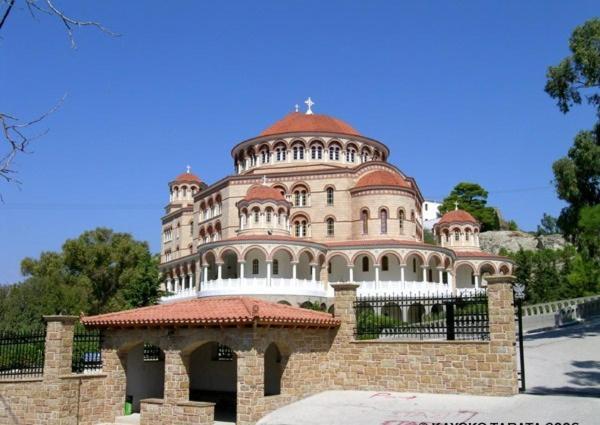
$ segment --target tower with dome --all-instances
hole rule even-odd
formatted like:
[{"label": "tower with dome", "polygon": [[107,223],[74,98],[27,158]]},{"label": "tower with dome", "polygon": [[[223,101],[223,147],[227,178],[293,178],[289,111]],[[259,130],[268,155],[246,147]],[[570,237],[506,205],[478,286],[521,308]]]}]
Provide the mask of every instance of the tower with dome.
[{"label": "tower with dome", "polygon": [[250,295],[292,305],[317,304],[330,308],[333,294],[330,282],[357,282],[362,295],[435,293],[476,291],[485,286],[487,274],[511,273],[513,266],[508,258],[485,253],[479,247],[479,224],[468,212],[458,209],[445,213],[434,227],[436,244],[425,244],[422,211],[424,200],[416,181],[388,161],[390,150],[381,142],[363,135],[346,122],[331,116],[312,113],[313,102],[309,99],[307,112],[291,112],[256,136],[240,142],[231,149],[233,173],[210,185],[205,183],[189,169],[169,183],[170,195],[162,221],[161,270],[164,278],[165,302],[184,298],[226,295]]}]

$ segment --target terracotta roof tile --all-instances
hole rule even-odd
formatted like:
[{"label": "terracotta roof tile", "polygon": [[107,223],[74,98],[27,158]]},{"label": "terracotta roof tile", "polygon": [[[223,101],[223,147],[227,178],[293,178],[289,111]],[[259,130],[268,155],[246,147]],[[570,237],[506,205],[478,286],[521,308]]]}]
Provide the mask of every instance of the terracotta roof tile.
[{"label": "terracotta roof tile", "polygon": [[457,222],[468,222],[478,224],[477,220],[469,213],[466,211],[458,209],[459,210],[454,210],[446,212],[441,218],[437,224],[441,224]]},{"label": "terracotta roof tile", "polygon": [[192,173],[185,172],[177,176],[174,181],[177,182],[191,182],[202,183],[201,179],[199,177]]},{"label": "terracotta roof tile", "polygon": [[483,257],[504,258],[508,260],[510,258],[499,255],[495,255],[487,252],[481,251],[455,251],[457,257]]},{"label": "terracotta roof tile", "polygon": [[359,179],[355,186],[355,188],[369,187],[374,186],[393,186],[398,187],[411,188],[411,184],[405,180],[399,175],[390,171],[378,170],[379,171],[374,171],[364,175]]},{"label": "terracotta roof tile", "polygon": [[268,200],[285,201],[285,198],[281,192],[277,189],[262,185],[252,185],[248,190],[244,198],[245,201],[260,200]]},{"label": "terracotta roof tile", "polygon": [[248,297],[212,297],[152,306],[94,316],[82,317],[81,321],[84,325],[94,327],[134,327],[138,326],[155,327],[167,325],[202,326],[212,326],[250,324],[256,321],[260,325],[284,326],[339,327],[340,321],[328,313],[309,310],[275,303]]},{"label": "terracotta roof tile", "polygon": [[263,131],[259,136],[265,136],[277,134],[297,132],[317,132],[336,133],[352,135],[359,135],[361,134],[348,124],[341,120],[327,115],[316,114],[308,115],[298,112],[292,112]]}]

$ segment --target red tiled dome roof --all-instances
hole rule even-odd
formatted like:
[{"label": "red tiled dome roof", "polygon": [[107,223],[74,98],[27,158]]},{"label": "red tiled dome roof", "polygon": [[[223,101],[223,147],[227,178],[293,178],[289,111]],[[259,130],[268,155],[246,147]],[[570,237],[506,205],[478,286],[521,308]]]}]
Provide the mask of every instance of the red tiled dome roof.
[{"label": "red tiled dome roof", "polygon": [[475,219],[472,215],[466,211],[458,209],[449,211],[444,214],[439,221],[438,224],[441,224],[457,222],[468,222],[476,224],[479,222]]},{"label": "red tiled dome roof", "polygon": [[202,183],[201,179],[197,176],[194,174],[189,172],[185,172],[177,176],[174,181],[177,182],[189,182]]},{"label": "red tiled dome roof", "polygon": [[371,186],[394,186],[398,187],[411,188],[411,184],[405,180],[399,175],[390,171],[380,170],[368,173],[364,175],[360,178],[354,188],[370,187]]},{"label": "red tiled dome roof", "polygon": [[348,124],[341,120],[327,115],[317,114],[306,114],[298,112],[292,112],[263,131],[259,136],[265,136],[285,133],[300,132],[316,132],[337,133],[360,136],[360,133]]},{"label": "red tiled dome roof", "polygon": [[262,185],[252,185],[248,190],[244,199],[246,201],[262,200],[266,200],[285,201],[285,198],[281,192],[277,189]]},{"label": "red tiled dome roof", "polygon": [[214,298],[203,298],[140,308],[124,311],[80,318],[85,326],[100,327],[122,326],[127,327],[133,326],[156,327],[167,325],[199,326],[213,326],[257,323],[261,325],[291,326],[339,327],[340,321],[329,314],[247,297],[216,297]]}]

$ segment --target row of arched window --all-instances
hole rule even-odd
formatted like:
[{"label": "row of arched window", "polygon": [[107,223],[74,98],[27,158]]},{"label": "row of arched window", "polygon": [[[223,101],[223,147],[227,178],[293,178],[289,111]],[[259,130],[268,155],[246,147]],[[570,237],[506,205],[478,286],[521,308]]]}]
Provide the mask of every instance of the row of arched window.
[{"label": "row of arched window", "polygon": [[302,161],[306,159],[317,160],[321,160],[325,158],[325,152],[329,161],[339,161],[345,153],[345,161],[349,163],[354,163],[358,161],[362,163],[372,160],[385,160],[385,155],[381,153],[376,149],[365,146],[360,151],[360,156],[358,147],[352,143],[347,144],[344,150],[341,143],[334,141],[330,142],[327,146],[323,143],[319,141],[312,141],[307,149],[304,141],[293,141],[290,150],[284,142],[277,143],[272,149],[266,145],[259,147],[257,152],[251,147],[237,154],[235,158],[235,168],[237,173],[258,165],[270,164],[272,161],[277,162],[287,161],[288,152],[291,156],[291,159],[295,161]]},{"label": "row of arched window", "polygon": [[[380,230],[380,234],[388,234],[388,228],[389,214],[387,208],[382,208],[379,210]],[[362,233],[366,235],[369,233],[369,210],[364,208],[361,212],[361,219]],[[406,220],[405,210],[399,208],[398,213],[398,221],[400,233],[403,233],[404,229],[404,223]],[[416,218],[414,210],[411,210],[410,221],[415,222]]]},{"label": "row of arched window", "polygon": [[170,193],[170,203],[179,200],[188,200],[192,199],[194,195],[198,192],[199,188],[193,185],[188,187],[189,186],[185,185],[180,186],[172,186]]}]

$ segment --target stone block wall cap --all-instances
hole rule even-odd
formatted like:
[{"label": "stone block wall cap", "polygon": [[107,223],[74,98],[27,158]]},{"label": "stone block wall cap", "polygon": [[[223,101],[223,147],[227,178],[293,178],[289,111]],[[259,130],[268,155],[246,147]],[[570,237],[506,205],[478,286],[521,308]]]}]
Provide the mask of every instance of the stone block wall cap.
[{"label": "stone block wall cap", "polygon": [[357,283],[347,282],[343,282],[345,283],[334,283],[330,284],[333,288],[335,291],[346,290],[355,290],[361,285]]},{"label": "stone block wall cap", "polygon": [[55,322],[70,323],[74,323],[78,321],[79,320],[79,316],[64,315],[44,315],[43,318],[45,322]]},{"label": "stone block wall cap", "polygon": [[180,401],[182,402],[177,402],[176,405],[181,406],[187,406],[203,408],[210,407],[214,407],[216,403],[212,402],[196,401]]},{"label": "stone block wall cap", "polygon": [[164,400],[163,399],[153,398],[148,398],[150,399],[146,399],[140,400],[140,403],[153,404],[164,404]]},{"label": "stone block wall cap", "polygon": [[516,277],[512,275],[487,275],[489,276],[485,276],[485,280],[486,280],[488,285],[498,284],[505,283],[513,284],[516,280]]}]

